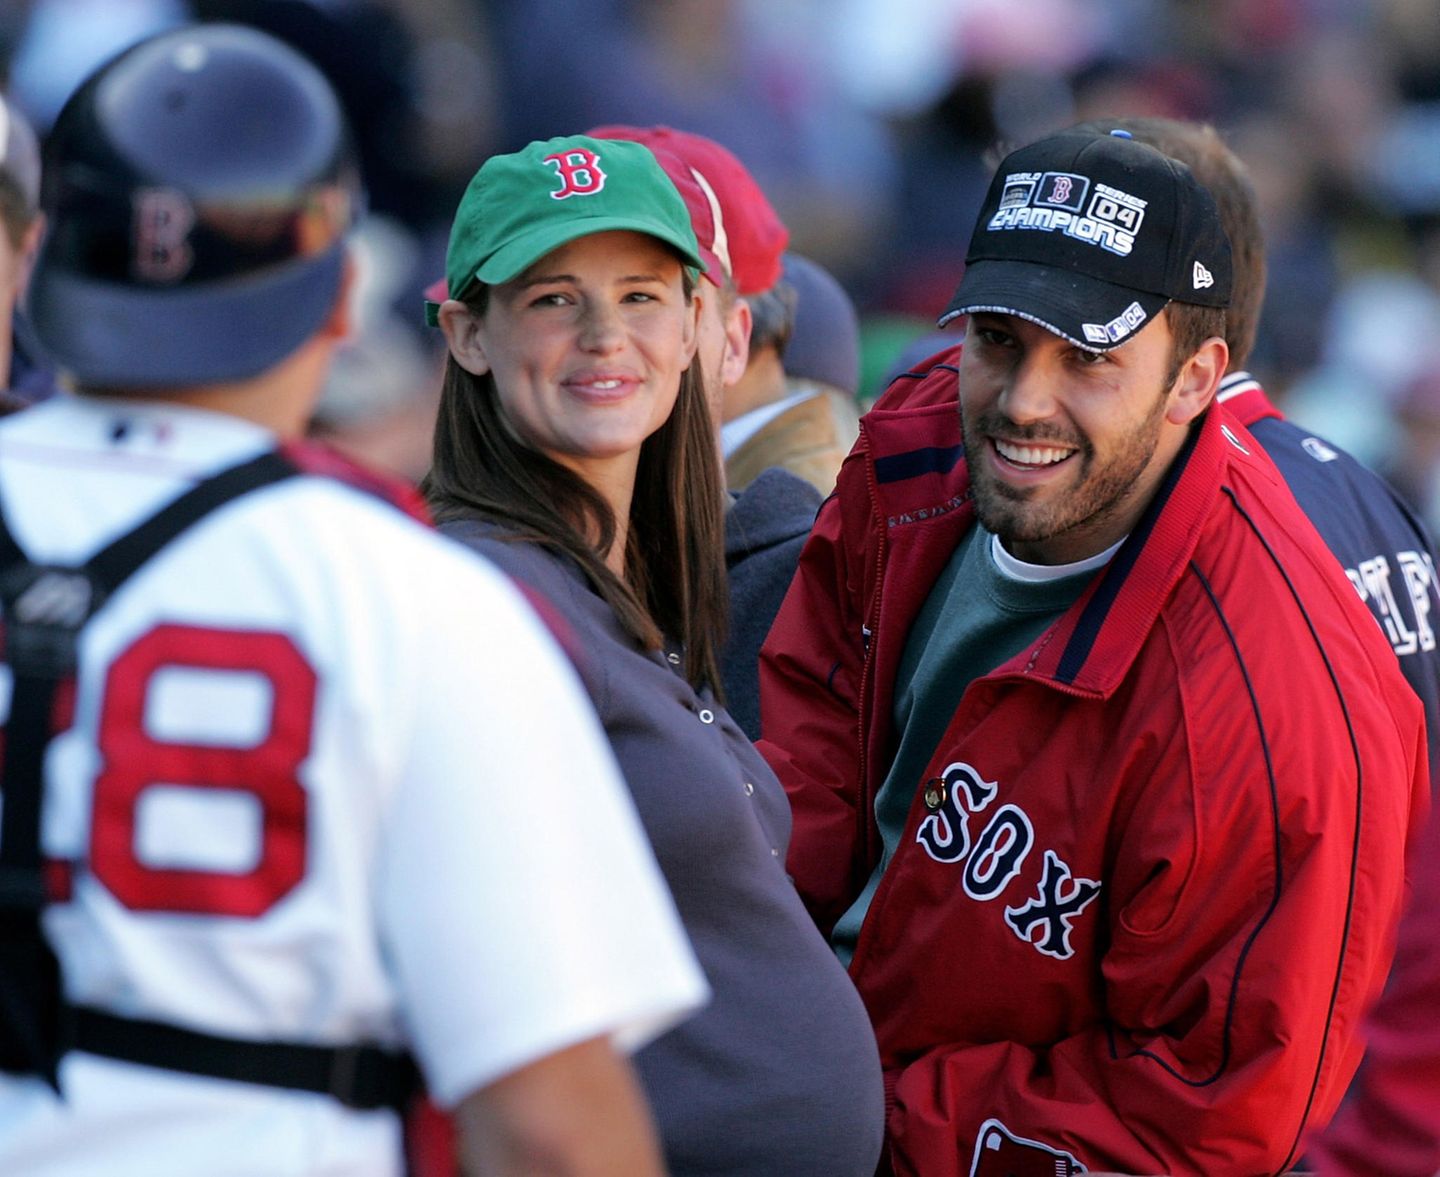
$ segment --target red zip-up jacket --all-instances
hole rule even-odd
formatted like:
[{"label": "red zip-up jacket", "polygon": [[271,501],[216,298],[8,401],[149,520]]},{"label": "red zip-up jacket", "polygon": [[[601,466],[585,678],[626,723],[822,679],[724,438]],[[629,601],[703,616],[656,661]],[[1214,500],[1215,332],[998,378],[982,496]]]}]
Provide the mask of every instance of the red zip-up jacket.
[{"label": "red zip-up jacket", "polygon": [[[1131,536],[1074,605],[1029,648],[968,686],[916,792],[906,828],[865,920],[850,971],[875,1025],[886,1074],[889,1160],[900,1175],[1023,1173],[1022,1153],[1047,1174],[1099,1169],[1180,1176],[1278,1173],[1294,1162],[1304,1133],[1331,1116],[1360,1058],[1359,1015],[1380,988],[1392,954],[1407,840],[1425,813],[1428,786],[1422,713],[1381,633],[1257,443],[1218,405],[1205,414]],[[872,802],[894,754],[894,676],[910,626],[973,516],[960,440],[954,351],[897,382],[873,410],[824,507],[762,656],[762,748],[784,783],[795,813],[788,869],[825,932],[857,895],[881,851]]]}]

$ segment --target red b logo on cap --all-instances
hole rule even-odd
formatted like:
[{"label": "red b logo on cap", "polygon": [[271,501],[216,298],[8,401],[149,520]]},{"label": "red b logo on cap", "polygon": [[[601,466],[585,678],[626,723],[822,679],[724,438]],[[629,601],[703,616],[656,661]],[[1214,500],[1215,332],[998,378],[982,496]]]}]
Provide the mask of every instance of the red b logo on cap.
[{"label": "red b logo on cap", "polygon": [[553,164],[563,187],[550,193],[552,198],[559,200],[578,195],[589,195],[599,192],[604,186],[606,175],[600,168],[598,155],[586,149],[578,148],[545,157],[545,162]]},{"label": "red b logo on cap", "polygon": [[136,191],[133,198],[134,218],[134,251],[132,262],[134,273],[145,281],[169,284],[183,279],[189,272],[194,260],[193,250],[189,242],[189,233],[195,222],[195,214],[187,198],[179,192],[164,188],[144,188]]}]

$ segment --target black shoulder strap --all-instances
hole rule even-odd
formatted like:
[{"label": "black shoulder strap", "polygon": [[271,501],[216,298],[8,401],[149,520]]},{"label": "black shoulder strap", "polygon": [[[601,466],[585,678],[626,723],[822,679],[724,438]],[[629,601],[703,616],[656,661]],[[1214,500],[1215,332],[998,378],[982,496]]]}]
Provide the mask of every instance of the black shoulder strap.
[{"label": "black shoulder strap", "polygon": [[122,1017],[91,1006],[72,1007],[73,1049],[140,1065],[229,1080],[329,1095],[355,1110],[402,1109],[422,1087],[418,1073],[409,1055],[366,1044],[338,1047],[268,1041],[260,1042],[206,1034],[165,1023]]},{"label": "black shoulder strap", "polygon": [[69,1036],[58,963],[39,926],[46,895],[40,839],[44,757],[58,728],[56,702],[61,684],[74,677],[80,633],[91,617],[125,580],[175,537],[219,507],[249,491],[295,474],[297,467],[271,451],[201,481],[136,528],[105,547],[82,566],[35,565],[23,552],[0,511],[0,604],[3,608],[3,659],[12,671],[12,691],[0,770],[0,936],[0,1070],[39,1074],[58,1086],[58,1062]]},{"label": "black shoulder strap", "polygon": [[[0,827],[0,907],[9,896],[28,895],[39,882],[39,810],[43,754],[54,733],[51,721],[56,687],[74,673],[79,633],[105,600],[165,545],[217,508],[245,493],[296,474],[296,468],[276,453],[269,451],[199,482],[134,529],[111,543],[78,568],[32,564],[18,545],[0,508],[0,601],[4,614],[4,660],[11,667],[14,682],[0,783],[5,801]],[[16,868],[37,877],[23,882],[14,875]]]},{"label": "black shoulder strap", "polygon": [[107,597],[169,542],[221,506],[252,491],[293,476],[299,472],[295,465],[276,451],[268,451],[201,481],[128,533],[115,540],[90,558],[85,565]]},{"label": "black shoulder strap", "polygon": [[352,1109],[402,1108],[421,1086],[410,1056],[366,1044],[342,1047],[232,1039],[153,1021],[126,1018],[89,1006],[66,1006],[57,962],[39,925],[46,897],[39,838],[45,750],[56,731],[54,702],[59,684],[75,672],[78,637],[86,622],[125,581],[177,536],[223,505],[251,491],[303,472],[295,462],[273,450],[205,479],[75,569],[32,565],[15,541],[0,509],[0,601],[4,608],[4,660],[11,665],[15,684],[0,770],[4,804],[0,812],[0,1070],[41,1074],[58,1088],[58,1060],[65,1050],[73,1049],[143,1065],[226,1079],[331,1095]]}]

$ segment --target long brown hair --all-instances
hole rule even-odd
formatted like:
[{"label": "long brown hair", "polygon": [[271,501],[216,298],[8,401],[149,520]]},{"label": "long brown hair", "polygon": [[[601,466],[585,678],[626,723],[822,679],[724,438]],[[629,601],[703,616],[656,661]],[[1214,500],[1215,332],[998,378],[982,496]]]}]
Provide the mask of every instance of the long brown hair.
[{"label": "long brown hair", "polygon": [[[698,359],[683,372],[675,406],[666,422],[642,444],[629,520],[624,579],[613,574],[602,558],[614,541],[617,523],[606,500],[575,472],[519,441],[502,417],[492,374],[473,375],[449,356],[435,429],[432,466],[421,486],[438,522],[469,518],[501,523],[520,540],[537,543],[574,559],[628,632],[646,649],[660,648],[663,635],[684,643],[686,678],[698,689],[707,684],[722,698],[718,658],[726,633],[727,592],[723,558],[723,494],[717,450]],[[488,291],[482,288],[464,301],[474,315],[484,315]],[[687,272],[684,287],[687,304],[694,286]]]}]

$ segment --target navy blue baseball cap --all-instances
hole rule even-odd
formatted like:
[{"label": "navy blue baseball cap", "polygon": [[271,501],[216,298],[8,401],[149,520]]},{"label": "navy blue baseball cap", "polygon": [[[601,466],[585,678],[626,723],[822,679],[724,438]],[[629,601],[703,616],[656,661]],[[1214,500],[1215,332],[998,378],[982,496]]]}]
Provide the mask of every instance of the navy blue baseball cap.
[{"label": "navy blue baseball cap", "polygon": [[209,23],[165,32],[124,51],[92,74],[61,110],[45,147],[41,191],[50,226],[31,285],[28,310],[46,353],[83,388],[165,389],[249,379],[277,364],[313,335],[331,315],[342,288],[348,232],[363,206],[359,166],[338,99],[320,71],[287,45],[254,28]]},{"label": "navy blue baseball cap", "polygon": [[973,233],[960,286],[939,322],[943,326],[959,315],[983,312],[1013,314],[1037,323],[1085,350],[1102,353],[1123,344],[1172,301],[1222,308],[1229,304],[1232,276],[1230,249],[1215,201],[1185,165],[1125,135],[1066,130],[1007,155],[992,182]]}]

